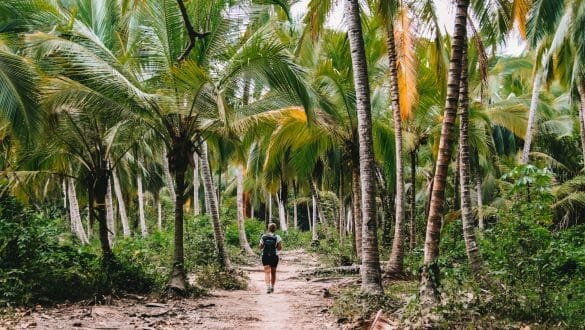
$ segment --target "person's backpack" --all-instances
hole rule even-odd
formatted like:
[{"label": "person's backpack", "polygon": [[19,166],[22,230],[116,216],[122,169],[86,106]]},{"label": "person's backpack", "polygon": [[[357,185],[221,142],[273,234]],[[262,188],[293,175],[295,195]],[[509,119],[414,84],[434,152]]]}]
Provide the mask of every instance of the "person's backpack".
[{"label": "person's backpack", "polygon": [[262,238],[263,249],[262,254],[264,256],[275,256],[276,254],[277,237],[276,236],[268,235],[263,235]]}]

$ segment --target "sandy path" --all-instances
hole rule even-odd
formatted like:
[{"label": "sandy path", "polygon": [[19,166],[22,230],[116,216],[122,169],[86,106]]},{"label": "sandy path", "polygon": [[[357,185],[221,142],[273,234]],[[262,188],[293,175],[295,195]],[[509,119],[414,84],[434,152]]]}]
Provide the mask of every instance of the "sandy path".
[{"label": "sandy path", "polygon": [[300,271],[315,266],[315,260],[302,250],[282,252],[274,293],[267,295],[261,266],[243,268],[250,274],[249,290],[229,291],[218,290],[211,292],[210,296],[198,299],[187,299],[157,303],[146,297],[125,298],[114,300],[110,306],[84,306],[80,304],[66,304],[44,309],[39,306],[32,311],[22,311],[13,319],[0,319],[0,329],[273,329],[337,329],[341,328],[327,312],[333,299],[323,297],[324,290],[333,284],[322,282],[311,282],[298,276]]},{"label": "sandy path", "polygon": [[331,284],[310,282],[299,276],[299,271],[315,266],[315,261],[302,250],[295,250],[281,253],[277,274],[277,280],[274,293],[267,295],[262,267],[246,268],[250,276],[250,283],[248,291],[218,291],[215,296],[205,298],[203,304],[216,303],[216,307],[202,311],[200,315],[202,324],[207,329],[339,329],[333,318],[327,313],[332,300],[328,298],[323,298],[323,291]]}]

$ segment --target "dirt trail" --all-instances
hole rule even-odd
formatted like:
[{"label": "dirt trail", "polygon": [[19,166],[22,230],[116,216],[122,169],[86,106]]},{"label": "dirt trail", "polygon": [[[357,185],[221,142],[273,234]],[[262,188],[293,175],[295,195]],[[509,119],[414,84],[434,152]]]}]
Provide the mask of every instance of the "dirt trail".
[{"label": "dirt trail", "polygon": [[243,268],[249,273],[250,281],[248,290],[231,291],[218,290],[212,291],[210,296],[198,299],[187,299],[157,303],[146,297],[135,296],[131,298],[116,299],[108,306],[84,306],[80,304],[69,304],[45,309],[38,307],[33,311],[21,312],[16,319],[0,319],[0,329],[167,329],[337,329],[341,328],[327,312],[333,300],[324,297],[324,291],[334,283],[328,282],[311,282],[299,276],[299,271],[316,266],[315,260],[302,250],[282,252],[279,264],[274,294],[267,294],[261,265]]}]

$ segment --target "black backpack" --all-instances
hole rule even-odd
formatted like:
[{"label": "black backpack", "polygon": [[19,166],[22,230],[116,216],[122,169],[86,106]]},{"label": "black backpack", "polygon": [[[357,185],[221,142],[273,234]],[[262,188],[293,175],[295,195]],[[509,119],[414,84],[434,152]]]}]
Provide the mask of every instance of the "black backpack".
[{"label": "black backpack", "polygon": [[262,255],[265,256],[275,256],[276,254],[277,237],[276,236],[268,235],[263,235],[261,239],[262,239],[263,248]]}]

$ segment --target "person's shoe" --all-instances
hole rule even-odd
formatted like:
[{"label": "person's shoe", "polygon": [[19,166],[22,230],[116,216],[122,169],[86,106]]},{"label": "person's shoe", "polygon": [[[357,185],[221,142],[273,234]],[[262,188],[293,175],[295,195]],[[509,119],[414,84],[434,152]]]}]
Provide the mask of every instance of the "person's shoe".
[{"label": "person's shoe", "polygon": [[270,287],[271,293],[274,293],[274,287],[272,286]]},{"label": "person's shoe", "polygon": [[266,293],[270,294],[272,292],[272,288],[269,286],[267,286],[267,290]]}]

